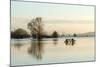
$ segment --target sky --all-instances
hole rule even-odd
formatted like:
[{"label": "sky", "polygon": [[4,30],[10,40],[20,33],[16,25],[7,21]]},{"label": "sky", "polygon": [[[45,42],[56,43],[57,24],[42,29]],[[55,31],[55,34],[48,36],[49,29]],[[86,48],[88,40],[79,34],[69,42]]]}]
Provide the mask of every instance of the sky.
[{"label": "sky", "polygon": [[11,27],[12,29],[16,29],[21,27],[22,28],[27,29],[27,24],[32,18],[41,17],[42,17],[42,18],[44,22],[44,29],[48,32],[53,32],[55,30],[61,33],[75,33],[73,32],[77,33],[88,32],[93,32],[94,30],[94,7],[92,6],[85,6],[73,5],[57,4],[42,3],[30,2],[24,2],[16,1],[12,1],[11,4]]}]

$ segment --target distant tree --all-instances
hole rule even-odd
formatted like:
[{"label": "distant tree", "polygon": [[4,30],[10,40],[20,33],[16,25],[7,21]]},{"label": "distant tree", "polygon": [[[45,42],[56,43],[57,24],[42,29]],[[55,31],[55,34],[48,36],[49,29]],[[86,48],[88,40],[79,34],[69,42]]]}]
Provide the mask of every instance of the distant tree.
[{"label": "distant tree", "polygon": [[55,31],[52,33],[52,37],[57,38],[58,37],[58,33]]},{"label": "distant tree", "polygon": [[25,30],[20,28],[18,29],[14,30],[16,31],[11,32],[11,37],[14,38],[26,38],[31,36],[26,32],[28,31]]},{"label": "distant tree", "polygon": [[62,34],[61,37],[65,37],[65,34]]},{"label": "distant tree", "polygon": [[28,24],[28,29],[30,30],[33,37],[34,38],[41,39],[43,34],[43,25],[42,18],[40,17],[36,17],[36,18],[31,20]]},{"label": "distant tree", "polygon": [[78,35],[74,33],[73,36],[76,37]]}]

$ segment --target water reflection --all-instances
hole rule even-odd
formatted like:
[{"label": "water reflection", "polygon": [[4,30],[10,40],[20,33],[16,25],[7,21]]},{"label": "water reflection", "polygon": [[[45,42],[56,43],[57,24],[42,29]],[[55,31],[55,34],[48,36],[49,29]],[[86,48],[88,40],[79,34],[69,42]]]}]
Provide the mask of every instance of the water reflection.
[{"label": "water reflection", "polygon": [[53,40],[53,44],[56,45],[58,44],[58,39],[56,38],[54,39]]},{"label": "water reflection", "polygon": [[[92,60],[93,60],[94,54],[93,55],[94,47],[93,49],[94,45],[94,38],[73,38],[74,40],[72,40],[64,42],[67,39],[63,38],[58,38],[58,41],[54,40],[53,42],[53,39],[43,39],[43,41],[39,41],[35,40],[36,41],[29,39],[30,40],[25,39],[23,42],[23,40],[15,41],[17,40],[12,40],[11,45],[11,57],[12,55],[11,60],[12,61],[11,64],[14,65],[20,65],[20,64],[24,65],[27,64],[25,65],[33,64],[37,64],[41,63],[39,64],[46,63],[52,63],[52,61],[57,62],[55,63],[64,62],[70,62],[72,61],[73,63],[73,60],[76,61],[78,60],[79,62],[81,58],[83,60],[81,61]],[[56,46],[52,43],[55,42],[57,42],[57,45]],[[17,49],[16,51],[15,47],[18,48],[20,48],[20,50]],[[58,60],[54,59],[57,57],[61,59],[56,59]],[[77,41],[74,41],[75,39]],[[72,41],[72,43],[69,42]],[[79,52],[77,51],[80,50]],[[71,37],[70,39],[72,39]],[[18,45],[15,45],[16,44]],[[73,45],[75,46],[72,46]],[[88,47],[90,48],[87,48]]]},{"label": "water reflection", "polygon": [[22,45],[22,43],[18,42],[14,44],[14,47],[18,49],[19,51]]},{"label": "water reflection", "polygon": [[32,39],[31,44],[31,45],[28,50],[28,53],[38,60],[41,60],[42,59],[42,55],[44,51],[43,50],[43,41],[37,40],[39,41],[33,41]]},{"label": "water reflection", "polygon": [[66,45],[72,45],[73,46],[75,44],[76,40],[74,39],[67,39],[64,41]]}]

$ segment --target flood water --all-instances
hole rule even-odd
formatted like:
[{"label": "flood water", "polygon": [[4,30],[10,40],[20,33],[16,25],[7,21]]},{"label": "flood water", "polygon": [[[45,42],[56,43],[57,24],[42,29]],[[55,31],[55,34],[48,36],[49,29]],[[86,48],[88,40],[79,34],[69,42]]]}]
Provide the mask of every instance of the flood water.
[{"label": "flood water", "polygon": [[11,39],[11,66],[20,65],[25,65],[40,64],[58,63],[76,62],[85,61],[94,61],[95,59],[95,42],[94,37],[80,37],[76,38],[72,38],[75,39],[75,43],[71,44],[72,43],[68,43],[68,44],[64,42],[66,38],[60,38],[56,39],[52,38],[43,39],[42,41],[38,41],[31,39],[33,38],[27,39]]}]

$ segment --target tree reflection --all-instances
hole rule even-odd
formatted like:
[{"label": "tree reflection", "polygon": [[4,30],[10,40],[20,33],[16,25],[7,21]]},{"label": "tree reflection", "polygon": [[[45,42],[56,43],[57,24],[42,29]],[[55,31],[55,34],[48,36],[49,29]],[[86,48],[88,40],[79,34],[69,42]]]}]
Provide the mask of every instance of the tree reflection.
[{"label": "tree reflection", "polygon": [[39,41],[33,41],[32,39],[31,44],[31,45],[28,50],[28,53],[32,55],[32,56],[38,60],[41,60],[42,59],[43,49],[43,41],[37,40]]},{"label": "tree reflection", "polygon": [[14,47],[20,50],[20,49],[22,45],[22,43],[18,42],[14,44]]},{"label": "tree reflection", "polygon": [[53,44],[56,45],[58,44],[58,39],[56,38],[53,39]]},{"label": "tree reflection", "polygon": [[76,40],[72,39],[67,39],[64,41],[66,45],[72,45],[73,46],[75,44]]}]

